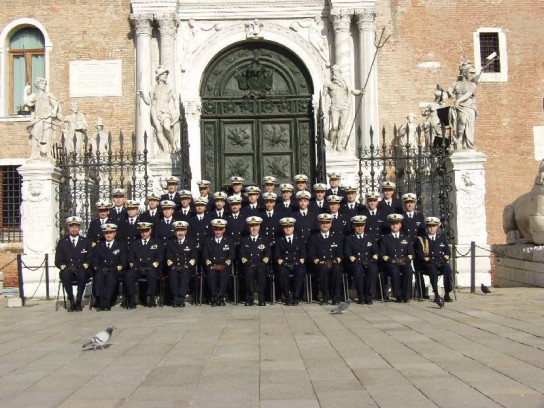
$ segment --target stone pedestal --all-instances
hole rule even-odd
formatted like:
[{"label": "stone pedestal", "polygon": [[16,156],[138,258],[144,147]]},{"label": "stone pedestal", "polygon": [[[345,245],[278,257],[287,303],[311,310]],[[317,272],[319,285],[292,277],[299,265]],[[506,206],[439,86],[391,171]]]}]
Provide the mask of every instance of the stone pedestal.
[{"label": "stone pedestal", "polygon": [[58,191],[61,175],[53,161],[32,160],[19,167],[18,171],[22,177],[21,227],[23,234],[23,279],[25,296],[32,296],[35,292],[37,296],[45,296],[46,292],[44,266],[38,267],[44,262],[45,254],[49,254],[49,272],[51,293],[55,290],[58,282],[58,272],[54,266],[55,247],[59,237],[58,221],[63,224],[63,220],[58,220],[59,207],[58,198]]},{"label": "stone pedestal", "polygon": [[494,285],[500,287],[544,287],[544,246],[537,246],[533,244],[515,244],[513,245],[493,245],[493,251],[495,254],[495,278]]},{"label": "stone pedestal", "polygon": [[159,196],[163,194],[166,189],[166,185],[164,181],[166,177],[174,174],[176,172],[173,170],[172,159],[170,158],[154,158],[149,160],[148,167],[148,174],[151,181],[152,179],[152,186],[153,192]]},{"label": "stone pedestal", "polygon": [[457,285],[462,286],[470,286],[470,247],[473,240],[476,244],[476,286],[482,284],[491,285],[489,246],[487,244],[487,233],[485,203],[485,175],[484,164],[487,158],[483,153],[473,150],[456,152],[452,154],[447,163],[448,174],[452,177],[452,190],[449,195],[454,215],[451,222],[455,235],[455,241],[458,253],[467,256],[457,258]]}]

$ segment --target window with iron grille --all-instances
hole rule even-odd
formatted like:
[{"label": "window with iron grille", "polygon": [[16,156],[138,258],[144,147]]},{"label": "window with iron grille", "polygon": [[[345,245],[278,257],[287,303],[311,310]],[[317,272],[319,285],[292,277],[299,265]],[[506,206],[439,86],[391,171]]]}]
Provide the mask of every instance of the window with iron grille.
[{"label": "window with iron grille", "polygon": [[20,242],[22,238],[20,226],[21,222],[20,210],[21,200],[21,177],[17,170],[17,166],[0,166],[0,177],[1,181],[0,188],[0,192],[2,211],[2,216],[0,219],[0,242]]},{"label": "window with iron grille", "polygon": [[[500,72],[500,60],[499,41],[499,37],[497,32],[479,32],[480,42],[480,60],[483,72]],[[495,53],[496,57],[489,61],[488,58]]]}]

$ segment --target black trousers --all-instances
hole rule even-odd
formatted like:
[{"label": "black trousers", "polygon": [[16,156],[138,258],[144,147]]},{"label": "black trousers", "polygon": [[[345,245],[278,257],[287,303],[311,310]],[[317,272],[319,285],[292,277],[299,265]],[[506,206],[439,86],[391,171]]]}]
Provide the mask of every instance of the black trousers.
[{"label": "black trousers", "polygon": [[126,286],[127,294],[130,298],[135,296],[135,289],[136,281],[141,278],[145,278],[147,285],[147,290],[146,292],[147,296],[155,296],[157,289],[157,283],[159,272],[156,268],[152,268],[148,269],[144,272],[139,269],[134,268],[127,271],[125,281],[126,279]]},{"label": "black trousers", "polygon": [[98,303],[100,307],[110,307],[113,302],[113,298],[116,288],[118,281],[119,274],[115,270],[109,269],[103,269],[95,272],[93,278],[94,292]]},{"label": "black trousers", "polygon": [[188,291],[189,283],[191,278],[194,274],[194,268],[189,268],[178,270],[174,268],[168,271],[168,275],[170,284],[170,289],[175,300],[184,300],[186,295]]},{"label": "black trousers", "polygon": [[266,285],[267,273],[268,266],[264,265],[242,265],[242,272],[244,276],[246,287],[246,299],[252,302],[255,291],[257,291],[259,300],[260,302],[264,301]]},{"label": "black trousers", "polygon": [[[438,295],[438,277],[442,275],[444,276],[444,287],[445,293],[450,293],[452,290],[452,272],[451,268],[448,263],[440,264],[435,264],[430,262],[426,262],[424,271],[422,269],[422,274],[428,275],[435,296]],[[419,287],[424,288],[424,283]],[[422,276],[420,281],[423,281]]]},{"label": "black trousers", "polygon": [[86,284],[90,277],[90,272],[87,270],[82,268],[76,271],[71,269],[67,269],[60,271],[59,276],[63,286],[66,294],[70,302],[74,304],[73,282],[77,282],[77,292],[75,302],[77,303],[81,303]]},{"label": "black trousers", "polygon": [[208,286],[212,300],[217,300],[225,297],[228,287],[228,280],[230,269],[230,267],[226,266],[221,270],[216,270],[210,267],[206,267],[206,279],[208,283]]},{"label": "black trousers", "polygon": [[[293,299],[298,300],[302,299],[303,292],[304,288],[304,283],[306,274],[306,270],[305,265],[300,264],[295,266],[293,269],[285,267],[286,264],[278,265],[276,269],[279,283],[281,288],[282,294],[288,302]],[[291,273],[293,274],[294,280],[294,289],[292,292],[290,289],[290,281],[289,283]]]},{"label": "black trousers", "polygon": [[374,295],[374,291],[376,286],[377,272],[378,274],[377,265],[374,263],[370,263],[364,267],[361,263],[356,263],[351,265],[351,271],[353,275],[354,283],[355,288],[358,295],[358,300],[367,299],[372,299]]},{"label": "black trousers", "polygon": [[317,274],[319,278],[320,286],[322,293],[324,301],[328,300],[332,295],[332,300],[339,300],[341,295],[342,276],[343,270],[342,266],[338,264],[331,264],[331,267],[327,264],[320,264],[322,263],[316,265]]},{"label": "black trousers", "polygon": [[412,288],[412,281],[413,271],[411,265],[409,264],[402,265],[390,263],[386,263],[386,272],[390,278],[394,294],[397,298],[401,298],[403,300],[407,300],[411,298]]}]

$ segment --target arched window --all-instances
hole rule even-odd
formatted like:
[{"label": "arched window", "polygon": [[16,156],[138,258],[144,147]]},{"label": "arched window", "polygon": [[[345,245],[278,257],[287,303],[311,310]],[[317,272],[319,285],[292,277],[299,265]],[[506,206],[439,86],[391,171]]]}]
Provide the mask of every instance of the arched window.
[{"label": "arched window", "polygon": [[8,110],[10,114],[16,114],[22,112],[22,108],[24,103],[24,89],[27,84],[32,84],[32,92],[36,92],[33,82],[38,77],[45,77],[45,42],[43,34],[39,29],[32,27],[26,27],[15,32],[12,36],[9,42],[9,75],[10,81]]}]

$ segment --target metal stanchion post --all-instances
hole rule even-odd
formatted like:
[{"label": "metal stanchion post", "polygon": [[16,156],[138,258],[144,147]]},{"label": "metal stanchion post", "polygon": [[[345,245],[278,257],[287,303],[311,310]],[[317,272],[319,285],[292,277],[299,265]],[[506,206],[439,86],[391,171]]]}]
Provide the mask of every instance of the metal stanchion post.
[{"label": "metal stanchion post", "polygon": [[475,292],[475,279],[476,259],[476,244],[473,240],[471,243],[470,251],[471,261],[471,269],[470,271],[471,275],[470,277],[471,281],[471,293],[474,294]]},{"label": "metal stanchion post", "polygon": [[46,300],[50,300],[50,295],[49,276],[49,259],[48,254],[45,254],[45,275],[46,295]]},{"label": "metal stanchion post", "polygon": [[25,305],[24,286],[22,268],[22,258],[20,254],[18,254],[17,257],[18,274],[19,294],[20,297],[22,302],[22,306],[26,306]]}]

